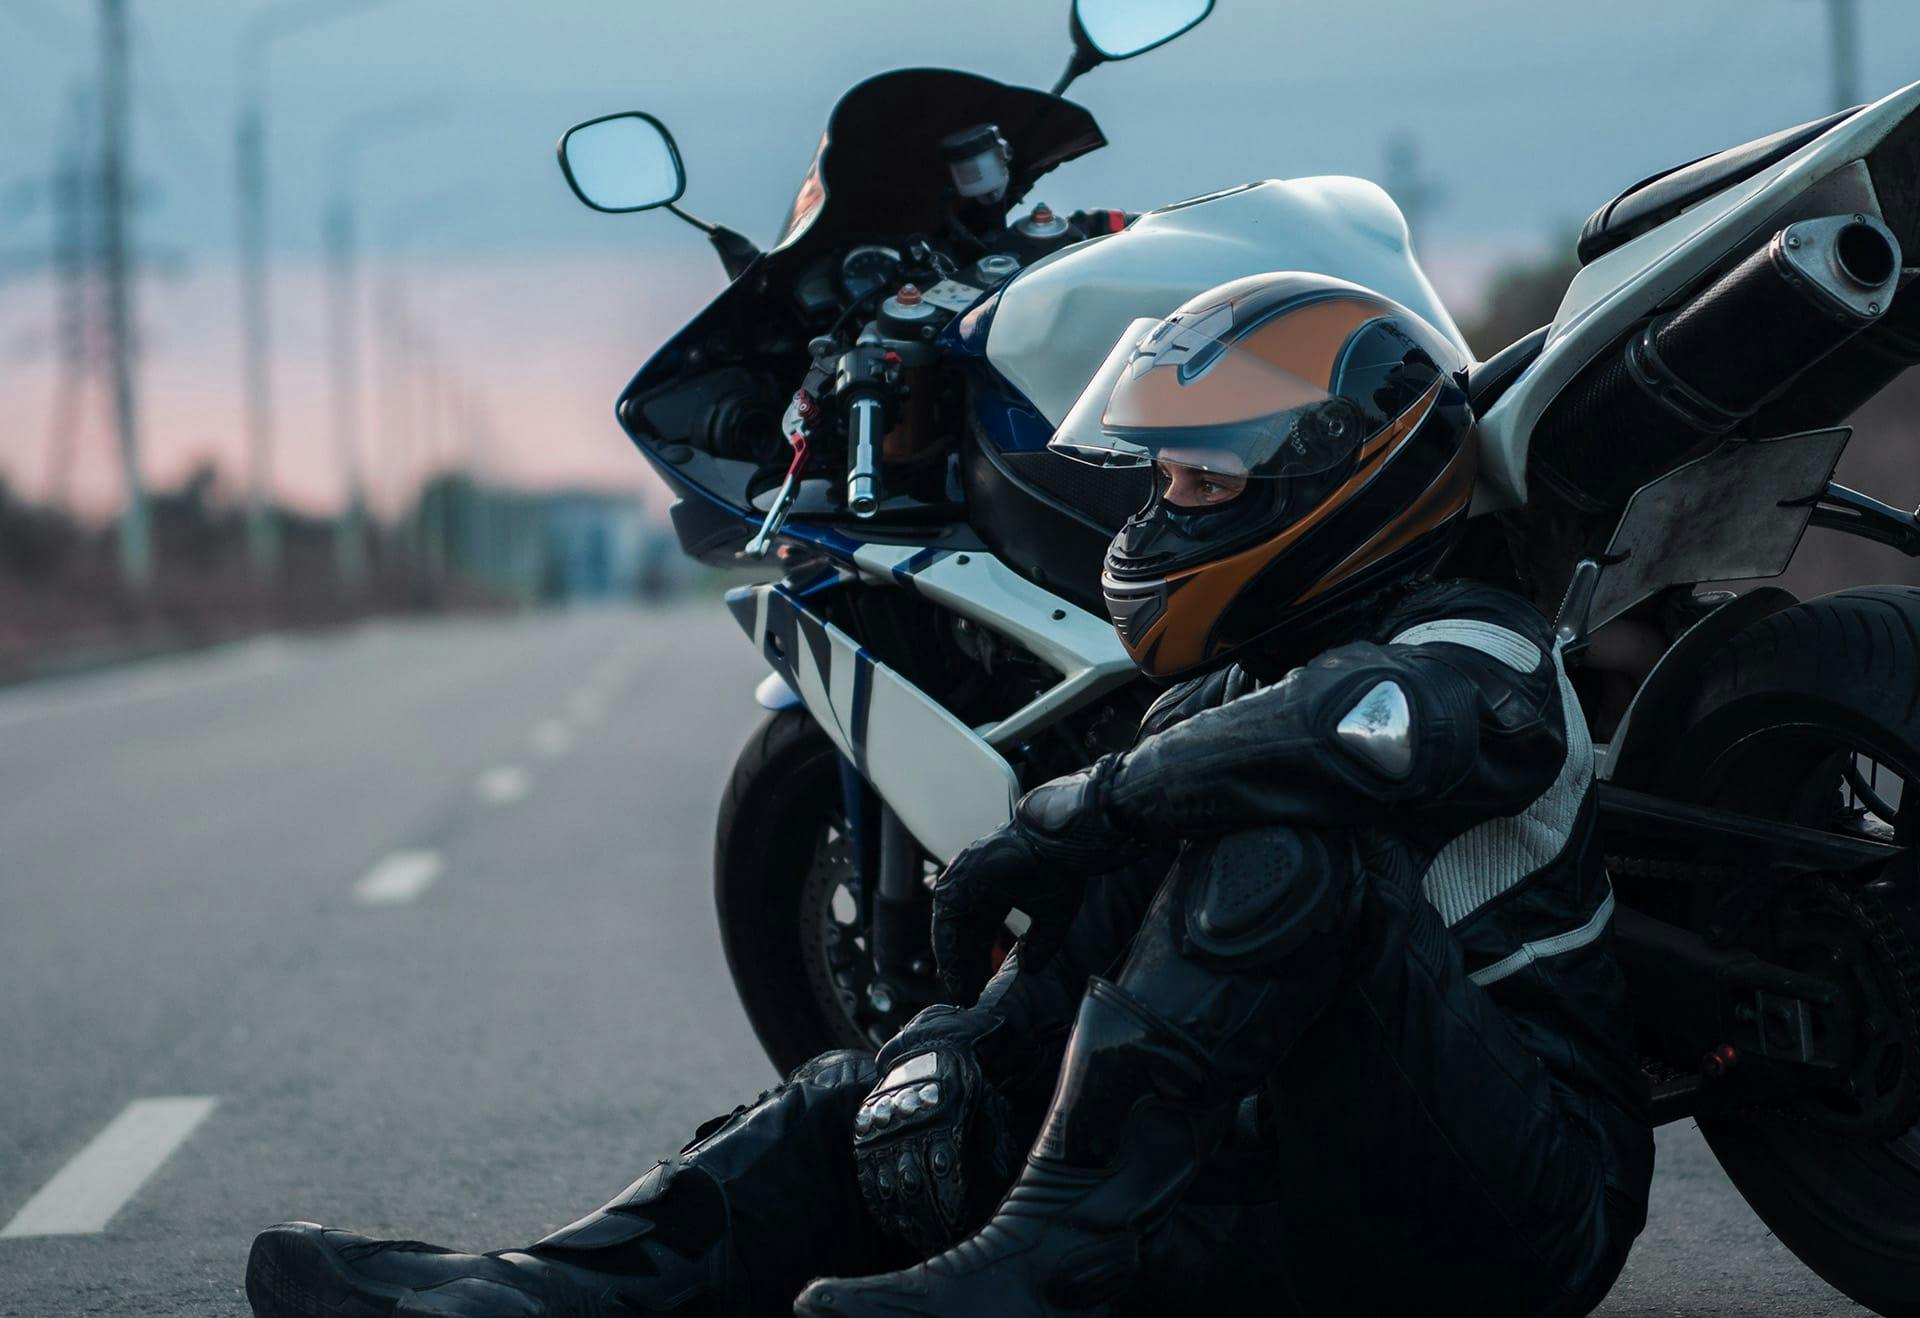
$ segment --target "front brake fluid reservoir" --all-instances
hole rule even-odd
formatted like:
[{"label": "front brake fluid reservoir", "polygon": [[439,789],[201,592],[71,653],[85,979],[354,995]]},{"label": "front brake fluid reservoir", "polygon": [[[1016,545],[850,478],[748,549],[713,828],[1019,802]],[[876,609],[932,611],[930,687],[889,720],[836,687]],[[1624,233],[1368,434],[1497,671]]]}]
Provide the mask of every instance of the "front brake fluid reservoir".
[{"label": "front brake fluid reservoir", "polygon": [[1022,238],[1044,240],[1060,238],[1068,232],[1068,221],[1056,213],[1045,203],[1038,203],[1028,215],[1015,223],[1013,228]]},{"label": "front brake fluid reservoir", "polygon": [[918,287],[910,283],[901,286],[894,294],[883,301],[879,309],[878,320],[882,336],[889,339],[912,340],[931,339],[947,314],[941,308],[926,300]]}]

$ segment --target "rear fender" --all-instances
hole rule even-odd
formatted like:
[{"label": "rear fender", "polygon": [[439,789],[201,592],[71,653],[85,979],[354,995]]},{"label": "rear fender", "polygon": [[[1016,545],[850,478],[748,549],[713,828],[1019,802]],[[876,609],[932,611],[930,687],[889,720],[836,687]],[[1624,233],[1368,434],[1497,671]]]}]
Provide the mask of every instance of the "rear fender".
[{"label": "rear fender", "polygon": [[1673,729],[1678,728],[1695,691],[1695,678],[1703,661],[1735,634],[1765,617],[1797,603],[1797,597],[1781,587],[1763,586],[1736,597],[1689,627],[1660,658],[1639,689],[1618,726],[1599,769],[1599,777],[1624,787],[1648,788]]}]

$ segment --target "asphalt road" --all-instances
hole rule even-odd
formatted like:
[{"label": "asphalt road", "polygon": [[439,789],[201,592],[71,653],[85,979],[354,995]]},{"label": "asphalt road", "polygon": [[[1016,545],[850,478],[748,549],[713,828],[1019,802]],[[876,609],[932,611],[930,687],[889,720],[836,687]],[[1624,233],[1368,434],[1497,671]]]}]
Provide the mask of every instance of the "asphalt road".
[{"label": "asphalt road", "polygon": [[[279,639],[0,692],[0,1316],[245,1314],[241,1272],[252,1233],[289,1216],[481,1249],[525,1243],[601,1202],[707,1118],[775,1080],[732,999],[708,898],[712,817],[728,765],[759,715],[749,696],[760,666],[721,609],[379,624],[323,637]],[[1662,1131],[1653,1219],[1606,1314],[1860,1314],[1792,1259],[1750,1214],[1690,1129]],[[146,1180],[125,1169],[144,1156],[159,1163]]]}]

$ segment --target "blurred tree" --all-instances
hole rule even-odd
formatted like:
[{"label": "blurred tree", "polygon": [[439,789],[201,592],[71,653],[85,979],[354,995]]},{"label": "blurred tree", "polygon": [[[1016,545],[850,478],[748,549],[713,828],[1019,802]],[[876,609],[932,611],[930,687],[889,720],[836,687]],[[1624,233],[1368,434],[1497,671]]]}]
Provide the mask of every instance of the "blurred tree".
[{"label": "blurred tree", "polygon": [[0,574],[23,578],[41,578],[52,573],[80,539],[79,528],[63,513],[19,498],[4,479],[0,479]]},{"label": "blurred tree", "polygon": [[1556,234],[1544,254],[1514,260],[1494,271],[1480,314],[1462,323],[1461,328],[1475,354],[1483,360],[1536,328],[1551,322],[1568,285],[1579,268],[1572,233]]}]

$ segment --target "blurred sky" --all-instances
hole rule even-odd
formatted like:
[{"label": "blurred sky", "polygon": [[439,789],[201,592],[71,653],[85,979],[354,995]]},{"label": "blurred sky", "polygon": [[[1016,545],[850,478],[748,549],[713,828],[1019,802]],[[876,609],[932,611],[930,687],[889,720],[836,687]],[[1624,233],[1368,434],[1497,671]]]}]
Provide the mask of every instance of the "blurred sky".
[{"label": "blurred sky", "polygon": [[[281,487],[293,500],[324,507],[336,491],[326,432],[319,214],[329,188],[328,143],[348,116],[428,97],[438,114],[362,154],[357,176],[363,242],[376,291],[404,266],[404,292],[433,326],[440,355],[496,419],[495,474],[530,484],[644,484],[639,463],[611,422],[611,399],[652,345],[720,286],[720,271],[701,236],[664,214],[606,217],[578,206],[554,169],[552,143],[571,121],[625,107],[654,110],[677,132],[691,176],[685,206],[769,239],[836,95],[863,75],[903,64],[947,65],[1045,87],[1068,54],[1065,2],[815,0],[388,0],[276,44],[270,89]],[[1162,50],[1087,74],[1071,93],[1097,115],[1113,146],[1056,172],[1034,194],[1057,205],[1147,207],[1251,178],[1338,172],[1380,177],[1389,136],[1412,133],[1425,171],[1444,191],[1420,233],[1423,256],[1460,314],[1493,263],[1562,235],[1621,187],[1656,169],[1826,112],[1830,101],[1825,0],[1620,0],[1601,6],[1518,0],[1222,0],[1206,24]],[[202,456],[232,465],[241,449],[232,189],[236,37],[263,0],[130,0],[135,17],[136,161],[144,182],[138,241],[179,268],[141,285],[148,471],[163,484]],[[93,69],[94,0],[0,0],[0,472],[32,493],[42,476],[50,394],[50,284],[21,265],[47,244],[48,216],[29,184],[48,171],[76,83]],[[1861,0],[1862,87],[1876,97],[1920,75],[1920,2]],[[371,389],[362,438],[374,476],[397,490],[425,459],[386,452]],[[105,507],[115,498],[109,447],[97,408],[80,466],[87,497]],[[460,459],[450,440],[433,461]]]}]

